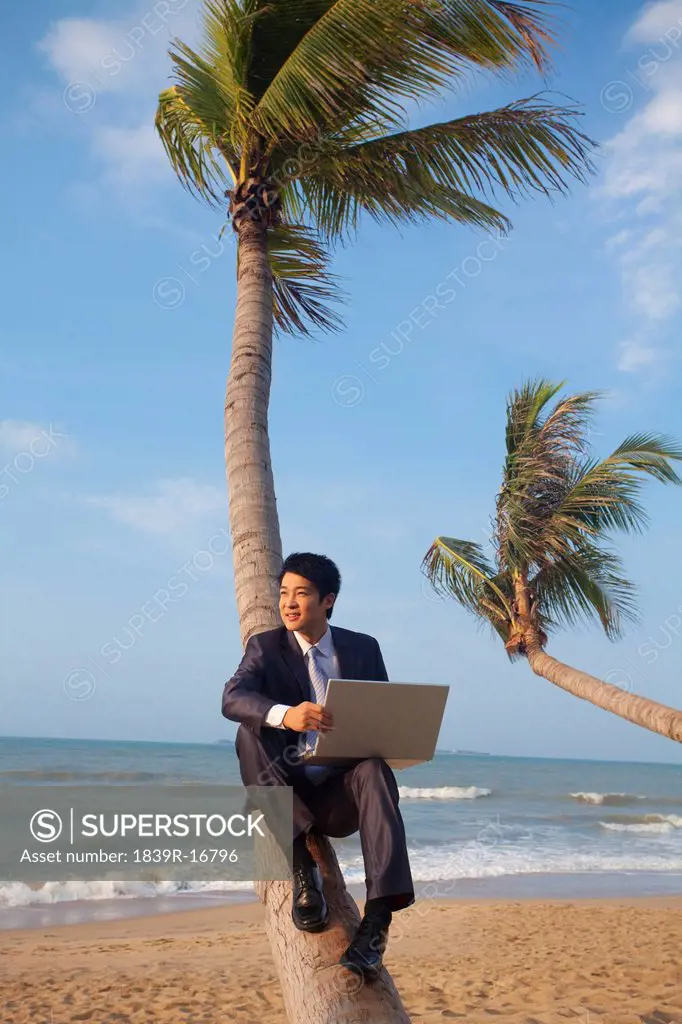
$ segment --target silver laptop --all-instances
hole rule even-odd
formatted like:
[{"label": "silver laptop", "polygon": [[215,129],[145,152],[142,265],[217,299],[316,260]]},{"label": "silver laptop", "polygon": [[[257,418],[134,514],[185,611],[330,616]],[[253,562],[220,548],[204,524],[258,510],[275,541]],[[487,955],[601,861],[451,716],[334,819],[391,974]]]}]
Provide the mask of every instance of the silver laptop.
[{"label": "silver laptop", "polygon": [[449,686],[439,685],[329,679],[324,705],[333,718],[333,730],[327,733],[318,733],[314,749],[302,757],[306,764],[330,765],[370,757],[384,758],[392,768],[404,768],[433,759],[449,690]]}]

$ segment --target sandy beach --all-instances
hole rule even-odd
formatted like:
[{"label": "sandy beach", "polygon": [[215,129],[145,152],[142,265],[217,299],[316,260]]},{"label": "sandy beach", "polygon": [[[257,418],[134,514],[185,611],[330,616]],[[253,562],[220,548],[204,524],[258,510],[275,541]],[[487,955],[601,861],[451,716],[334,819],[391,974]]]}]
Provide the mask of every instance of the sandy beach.
[{"label": "sandy beach", "polygon": [[[415,1024],[460,1018],[481,1024],[497,1017],[509,1024],[543,1024],[577,1017],[585,1024],[682,1024],[682,898],[619,901],[595,900],[552,902],[421,902],[416,909],[398,916],[386,961]],[[105,922],[0,933],[0,1018],[4,1024],[68,1024],[82,1020],[100,1024],[284,1024],[283,1007],[257,903]]]}]

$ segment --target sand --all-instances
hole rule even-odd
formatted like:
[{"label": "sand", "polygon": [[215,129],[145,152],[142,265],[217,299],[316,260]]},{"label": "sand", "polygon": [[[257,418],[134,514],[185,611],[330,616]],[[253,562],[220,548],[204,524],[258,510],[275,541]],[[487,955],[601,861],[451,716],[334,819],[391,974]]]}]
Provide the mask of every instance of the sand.
[{"label": "sand", "polygon": [[[487,1024],[498,1018],[506,1024],[544,1024],[573,1020],[580,1024],[682,1024],[682,898],[661,900],[533,902],[438,902],[426,900],[397,916],[386,960],[414,1024],[434,1024],[448,1019]],[[69,1024],[80,1021],[113,1024],[284,1024],[282,1004],[257,903],[115,921],[0,933],[0,1021],[4,1024]]]}]

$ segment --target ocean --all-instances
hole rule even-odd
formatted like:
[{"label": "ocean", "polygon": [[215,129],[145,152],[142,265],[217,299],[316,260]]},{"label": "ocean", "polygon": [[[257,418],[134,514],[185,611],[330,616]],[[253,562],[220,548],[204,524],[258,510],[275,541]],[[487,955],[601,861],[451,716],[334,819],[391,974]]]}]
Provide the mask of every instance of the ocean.
[{"label": "ocean", "polygon": [[[577,761],[438,753],[432,761],[397,773],[414,877],[423,895],[459,898],[494,898],[665,895],[682,893],[682,765]],[[239,770],[233,747],[228,744],[187,744],[0,738],[0,785],[122,785],[194,782],[239,784]],[[0,881],[0,928],[50,925],[79,920],[123,916],[254,897],[249,883],[52,882],[37,888]],[[364,877],[359,841],[353,837],[334,843],[347,883],[360,896]]]}]

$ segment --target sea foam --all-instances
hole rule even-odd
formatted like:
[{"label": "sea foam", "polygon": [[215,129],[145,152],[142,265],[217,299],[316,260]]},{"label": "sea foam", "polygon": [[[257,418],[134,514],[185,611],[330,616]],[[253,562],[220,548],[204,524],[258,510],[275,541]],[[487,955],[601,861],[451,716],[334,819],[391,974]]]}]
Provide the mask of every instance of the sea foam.
[{"label": "sea foam", "polygon": [[682,817],[677,815],[667,815],[653,814],[638,818],[634,818],[630,821],[613,821],[599,822],[604,829],[617,832],[623,832],[661,834],[667,834],[677,829],[682,829]]},{"label": "sea foam", "polygon": [[571,798],[579,802],[594,805],[621,806],[632,804],[647,798],[644,796],[626,793],[576,792],[568,794]]},{"label": "sea foam", "polygon": [[472,785],[468,787],[445,786],[441,787],[415,787],[399,786],[399,794],[402,800],[436,800],[447,801],[475,799],[491,795],[492,791],[486,788],[480,788]]}]

